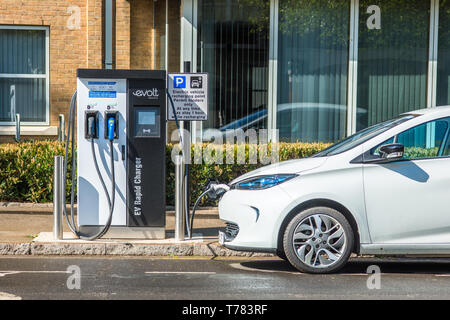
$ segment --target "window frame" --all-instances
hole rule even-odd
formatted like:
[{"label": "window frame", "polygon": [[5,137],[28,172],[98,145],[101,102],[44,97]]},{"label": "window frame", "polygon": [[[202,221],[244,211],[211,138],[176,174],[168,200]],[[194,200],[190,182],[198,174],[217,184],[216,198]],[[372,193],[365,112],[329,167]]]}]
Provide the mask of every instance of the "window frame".
[{"label": "window frame", "polygon": [[[49,27],[45,26],[34,26],[12,25],[0,25],[0,30],[40,30],[45,31],[45,74],[24,74],[4,73],[0,73],[0,78],[13,78],[26,79],[24,78],[33,79],[45,79],[45,91],[46,89],[45,97],[46,101],[45,108],[45,121],[36,122],[36,121],[21,121],[21,125],[26,126],[31,126],[35,125],[42,126],[49,126],[50,106],[50,96],[49,91],[50,87],[49,84],[50,80],[49,55]],[[11,121],[0,121],[0,126],[8,126],[15,125],[15,122]]]}]

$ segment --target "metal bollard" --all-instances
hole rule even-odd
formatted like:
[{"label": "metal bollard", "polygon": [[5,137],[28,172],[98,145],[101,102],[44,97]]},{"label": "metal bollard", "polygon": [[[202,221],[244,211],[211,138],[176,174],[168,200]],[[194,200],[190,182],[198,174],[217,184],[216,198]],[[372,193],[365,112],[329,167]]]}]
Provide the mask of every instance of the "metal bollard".
[{"label": "metal bollard", "polygon": [[16,129],[15,140],[16,142],[20,142],[20,114],[17,113],[15,116],[15,125]]},{"label": "metal bollard", "polygon": [[65,119],[64,114],[59,114],[58,121],[58,140],[59,142],[63,142],[65,139]]},{"label": "metal bollard", "polygon": [[181,241],[185,239],[185,231],[184,208],[184,187],[183,189],[184,181],[184,171],[183,156],[179,155],[175,157],[175,241]]},{"label": "metal bollard", "polygon": [[65,200],[63,186],[63,156],[54,156],[54,172],[53,195],[53,212],[54,220],[53,231],[53,235],[55,240],[63,240],[63,226],[62,222],[64,205],[65,205]]}]

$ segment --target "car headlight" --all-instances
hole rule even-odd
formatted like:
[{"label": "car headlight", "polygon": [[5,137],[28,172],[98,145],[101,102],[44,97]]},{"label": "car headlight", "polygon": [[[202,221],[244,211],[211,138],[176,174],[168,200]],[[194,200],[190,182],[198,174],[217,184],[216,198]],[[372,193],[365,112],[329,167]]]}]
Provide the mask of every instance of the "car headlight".
[{"label": "car headlight", "polygon": [[232,188],[236,189],[247,190],[257,190],[266,189],[272,187],[289,180],[297,176],[296,174],[276,174],[270,175],[259,176],[247,179],[232,185]]}]

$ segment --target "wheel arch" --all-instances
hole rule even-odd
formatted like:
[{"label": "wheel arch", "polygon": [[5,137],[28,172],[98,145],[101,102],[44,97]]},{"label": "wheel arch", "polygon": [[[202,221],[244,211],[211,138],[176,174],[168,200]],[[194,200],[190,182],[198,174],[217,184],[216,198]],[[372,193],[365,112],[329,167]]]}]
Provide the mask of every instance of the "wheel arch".
[{"label": "wheel arch", "polygon": [[333,200],[327,199],[313,199],[304,202],[298,205],[291,210],[286,216],[283,220],[280,227],[278,232],[277,243],[277,252],[283,252],[283,236],[287,226],[294,216],[300,212],[314,207],[327,207],[338,211],[343,214],[348,221],[351,227],[354,234],[354,247],[351,251],[359,255],[360,249],[360,238],[358,225],[354,217],[350,211],[343,205]]}]

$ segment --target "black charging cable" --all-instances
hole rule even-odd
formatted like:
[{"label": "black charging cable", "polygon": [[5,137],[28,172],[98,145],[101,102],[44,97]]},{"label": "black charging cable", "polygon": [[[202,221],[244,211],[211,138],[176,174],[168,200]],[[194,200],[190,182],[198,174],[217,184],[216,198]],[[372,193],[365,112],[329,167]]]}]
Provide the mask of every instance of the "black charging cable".
[{"label": "black charging cable", "polygon": [[94,142],[95,120],[93,117],[88,118],[88,131],[91,143],[91,149],[95,167],[99,178],[108,201],[109,213],[108,220],[101,230],[92,235],[82,233],[77,229],[74,217],[74,206],[75,194],[74,190],[76,181],[75,172],[76,174],[75,133],[75,104],[77,97],[77,92],[75,91],[71,99],[69,110],[68,128],[67,135],[64,161],[63,172],[64,170],[63,188],[65,193],[67,182],[68,154],[71,149],[72,174],[71,177],[70,204],[70,220],[65,204],[63,210],[63,211],[67,225],[73,234],[74,234],[79,238],[85,240],[93,240],[103,237],[109,230],[111,225],[115,202],[115,176],[114,157],[113,140],[109,138],[110,153],[111,167],[112,185],[111,196],[109,194],[103,178],[99,169],[95,152]]}]

